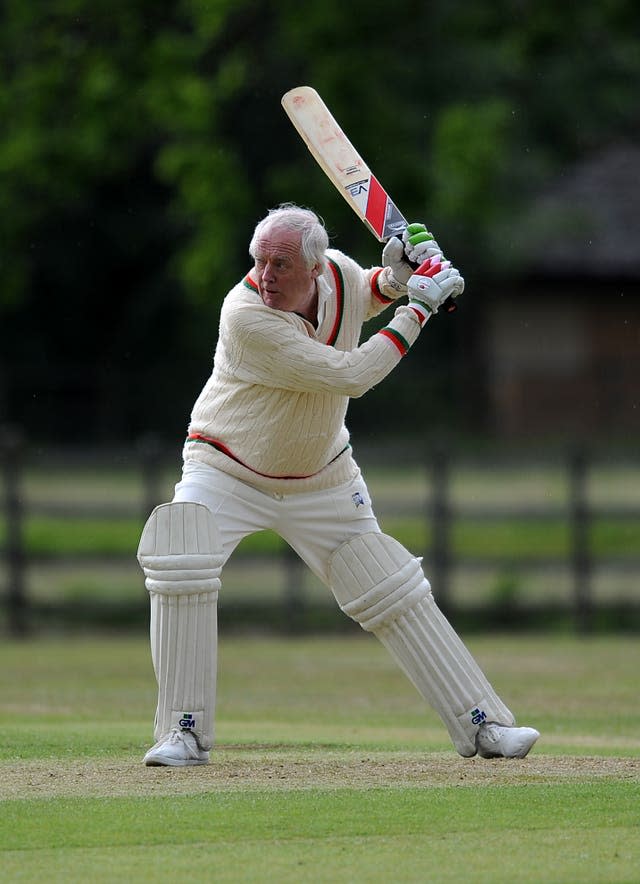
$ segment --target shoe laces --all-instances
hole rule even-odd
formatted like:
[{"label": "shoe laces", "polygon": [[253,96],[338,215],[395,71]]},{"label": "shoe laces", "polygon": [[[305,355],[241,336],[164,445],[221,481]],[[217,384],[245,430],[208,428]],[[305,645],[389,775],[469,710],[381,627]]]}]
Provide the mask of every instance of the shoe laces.
[{"label": "shoe laces", "polygon": [[173,728],[169,734],[168,741],[170,744],[174,744],[184,742],[184,736],[182,731],[177,728]]},{"label": "shoe laces", "polygon": [[492,743],[498,743],[502,736],[501,730],[505,727],[496,722],[485,722],[482,727],[482,738]]}]

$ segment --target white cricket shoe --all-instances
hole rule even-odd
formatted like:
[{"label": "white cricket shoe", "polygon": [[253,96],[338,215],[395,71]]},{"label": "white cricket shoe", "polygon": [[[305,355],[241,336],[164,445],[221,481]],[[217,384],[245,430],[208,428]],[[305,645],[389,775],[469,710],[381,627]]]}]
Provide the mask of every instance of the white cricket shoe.
[{"label": "white cricket shoe", "polygon": [[209,760],[209,752],[200,748],[194,735],[190,732],[175,728],[167,735],[157,742],[145,755],[143,761],[146,766],[183,766],[208,764]]},{"label": "white cricket shoe", "polygon": [[504,726],[494,722],[486,722],[480,726],[476,736],[476,747],[479,755],[484,758],[495,758],[499,757],[512,758],[524,758],[533,746],[540,735],[538,731],[529,727]]}]

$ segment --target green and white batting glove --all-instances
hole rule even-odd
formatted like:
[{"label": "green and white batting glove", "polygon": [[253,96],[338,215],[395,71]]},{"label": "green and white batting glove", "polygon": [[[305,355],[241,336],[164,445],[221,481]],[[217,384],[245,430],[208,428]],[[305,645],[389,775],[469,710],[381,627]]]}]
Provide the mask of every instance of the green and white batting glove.
[{"label": "green and white batting glove", "polygon": [[417,313],[422,325],[433,314],[437,313],[438,309],[449,297],[454,298],[458,297],[464,291],[464,280],[457,269],[448,261],[443,260],[440,254],[424,261],[407,282],[409,305]]},{"label": "green and white batting glove", "polygon": [[382,265],[390,268],[395,279],[401,286],[405,285],[410,277],[415,271],[415,267],[422,263],[425,259],[441,253],[440,247],[424,225],[419,223],[412,223],[406,228],[401,239],[394,236],[386,244],[382,253]]},{"label": "green and white batting glove", "polygon": [[408,225],[403,234],[404,251],[406,257],[415,267],[423,263],[427,258],[431,258],[437,255],[441,255],[442,251],[431,232],[429,232],[424,224],[415,222]]}]

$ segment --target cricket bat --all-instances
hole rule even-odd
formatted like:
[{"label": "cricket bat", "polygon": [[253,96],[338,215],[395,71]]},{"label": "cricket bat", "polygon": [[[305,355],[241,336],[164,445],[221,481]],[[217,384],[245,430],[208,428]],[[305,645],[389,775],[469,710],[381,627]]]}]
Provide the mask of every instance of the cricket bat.
[{"label": "cricket bat", "polygon": [[[408,223],[387,192],[347,137],[316,90],[308,86],[298,86],[285,93],[281,101],[285,111],[320,167],[357,215],[380,242],[385,242],[395,235],[401,236]],[[443,305],[446,312],[452,312],[457,309],[455,302],[450,298]]]}]

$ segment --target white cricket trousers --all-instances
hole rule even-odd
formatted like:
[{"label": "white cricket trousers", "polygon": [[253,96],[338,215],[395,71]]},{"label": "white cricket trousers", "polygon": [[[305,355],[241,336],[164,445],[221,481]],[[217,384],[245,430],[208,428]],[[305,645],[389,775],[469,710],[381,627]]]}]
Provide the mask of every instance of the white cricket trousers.
[{"label": "white cricket trousers", "polygon": [[360,473],[351,481],[335,488],[307,493],[273,494],[259,490],[211,466],[188,461],[183,468],[182,480],[175,486],[174,501],[203,503],[213,514],[223,544],[223,567],[243,537],[269,528],[283,538],[325,585],[329,586],[329,561],[333,553],[345,542],[362,533],[380,531],[372,506],[368,490]]}]

